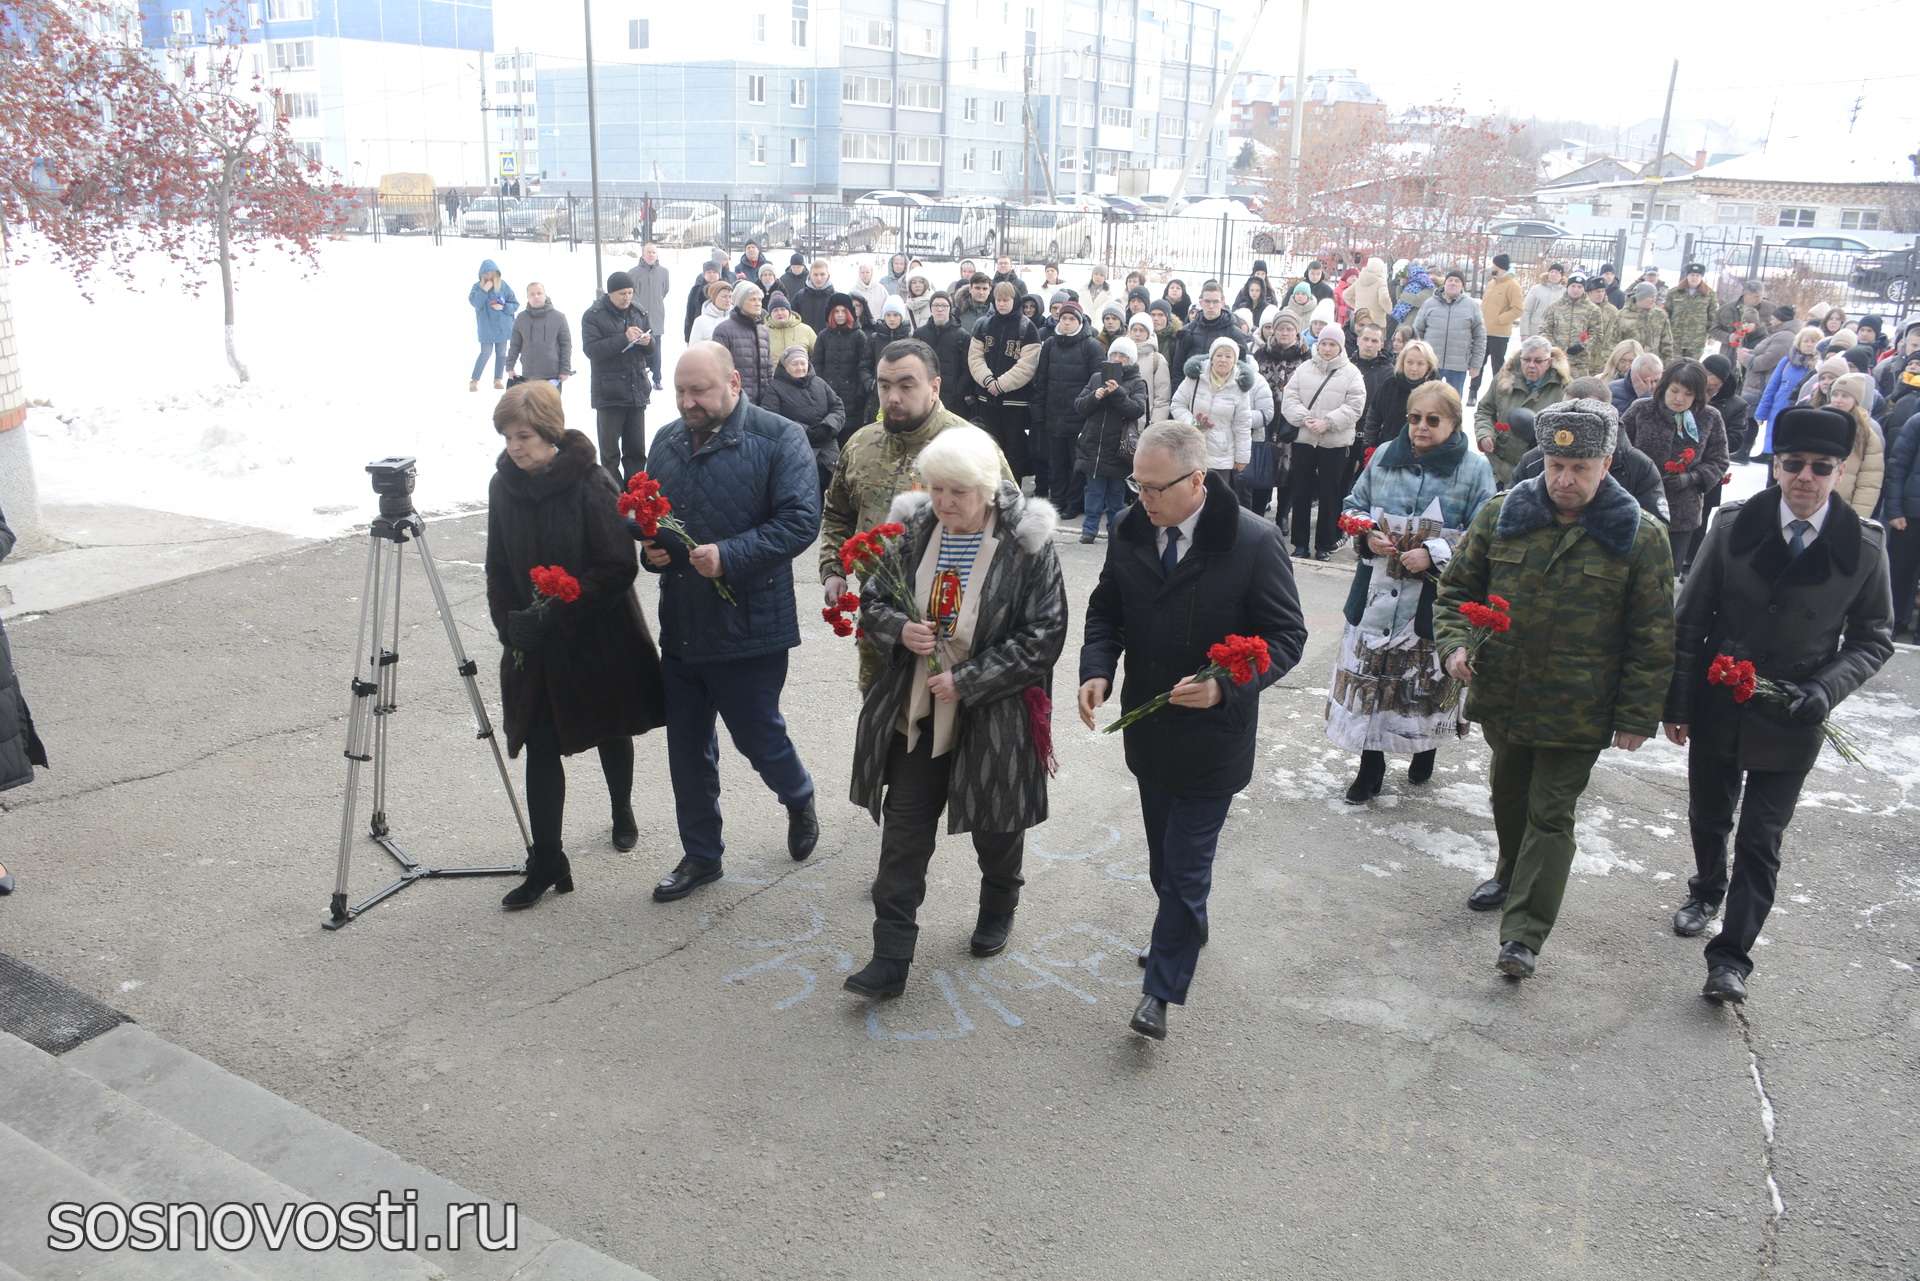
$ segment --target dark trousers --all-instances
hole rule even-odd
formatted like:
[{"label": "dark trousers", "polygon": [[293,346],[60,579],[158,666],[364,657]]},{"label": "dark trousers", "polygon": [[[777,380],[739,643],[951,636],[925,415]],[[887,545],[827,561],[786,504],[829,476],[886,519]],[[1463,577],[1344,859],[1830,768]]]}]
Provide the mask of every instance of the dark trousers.
[{"label": "dark trousers", "polygon": [[1505,362],[1510,336],[1497,336],[1489,334],[1486,340],[1487,348],[1486,359],[1481,368],[1473,371],[1471,378],[1471,394],[1469,399],[1477,399],[1483,375],[1489,362],[1496,377]]},{"label": "dark trousers", "polygon": [[1887,529],[1887,547],[1893,597],[1894,632],[1899,635],[1913,624],[1915,609],[1916,591],[1920,589],[1920,515],[1906,517],[1907,527],[1902,530]]},{"label": "dark trousers", "polygon": [[[927,873],[936,842],[939,821],[947,803],[953,756],[932,757],[932,721],[923,722],[915,749],[907,751],[905,734],[893,735],[887,766],[879,867],[872,893],[875,908],[874,943],[876,956],[911,961],[918,935],[917,910],[925,898]],[[976,831],[971,834],[982,877],[979,904],[981,911],[1012,912],[1018,904],[1023,881],[1024,832],[996,833]]]},{"label": "dark trousers", "polygon": [[1501,924],[1501,943],[1518,942],[1538,953],[1553,927],[1563,901],[1576,849],[1574,829],[1576,807],[1600,753],[1596,751],[1548,748],[1509,742],[1500,731],[1482,726],[1490,751],[1489,776],[1490,798],[1499,849],[1495,878],[1509,889]]},{"label": "dark trousers", "polygon": [[644,406],[609,406],[596,409],[598,443],[600,460],[613,476],[618,487],[624,490],[631,475],[645,468]]},{"label": "dark trousers", "polygon": [[[566,780],[557,736],[552,721],[544,717],[529,729],[524,748],[526,755],[526,797],[529,823],[535,845],[558,850],[562,843],[562,826],[566,793]],[[634,762],[633,739],[616,737],[599,744],[598,753],[611,800],[611,809],[616,812],[630,808]]]},{"label": "dark trousers", "polygon": [[[1288,494],[1291,510],[1291,533],[1295,549],[1307,548],[1309,531],[1315,535],[1312,551],[1330,552],[1340,543],[1338,522],[1347,488],[1346,477],[1349,455],[1345,447],[1325,448],[1297,442],[1293,445]],[[1316,498],[1319,503],[1318,520],[1310,525],[1311,513]]]},{"label": "dark trousers", "polygon": [[[1732,966],[1745,978],[1754,969],[1750,954],[1773,904],[1784,832],[1792,818],[1807,772],[1743,771],[1738,764],[1715,753],[1696,738],[1689,743],[1689,823],[1696,859],[1696,875],[1689,879],[1689,894],[1704,903],[1726,905],[1721,932],[1705,946],[1708,968]],[[1728,834],[1733,835],[1733,865],[1730,879],[1727,864]],[[1737,829],[1734,814],[1739,809]]]},{"label": "dark trousers", "polygon": [[647,359],[651,379],[655,389],[660,389],[662,384],[662,354],[663,342],[657,339],[647,345]]},{"label": "dark trousers", "polygon": [[666,705],[669,764],[679,835],[686,857],[718,863],[723,854],[716,716],[724,721],[735,746],[786,807],[803,805],[813,796],[814,786],[791,741],[779,706],[790,655],[785,650],[755,658],[693,663],[666,656],[662,660]]},{"label": "dark trousers", "polygon": [[1063,518],[1074,518],[1083,512],[1084,475],[1076,470],[1078,437],[1049,432],[1046,436],[1048,459],[1047,470],[1050,500]]},{"label": "dark trousers", "polygon": [[1017,480],[1031,475],[1036,477],[1036,493],[1045,493],[1045,457],[1035,460],[1029,447],[1029,414],[1027,405],[1005,405],[983,397],[980,403],[980,423],[994,438],[1007,460],[1009,468]]},{"label": "dark trousers", "polygon": [[1694,549],[1699,537],[1699,531],[1693,530],[1684,531],[1670,528],[1669,533],[1671,553],[1676,575],[1683,576],[1688,570]]},{"label": "dark trousers", "polygon": [[1159,899],[1143,986],[1144,993],[1175,1004],[1184,1004],[1200,951],[1209,931],[1207,904],[1218,838],[1231,804],[1231,797],[1182,797],[1138,780],[1143,819],[1148,843],[1150,881]]}]

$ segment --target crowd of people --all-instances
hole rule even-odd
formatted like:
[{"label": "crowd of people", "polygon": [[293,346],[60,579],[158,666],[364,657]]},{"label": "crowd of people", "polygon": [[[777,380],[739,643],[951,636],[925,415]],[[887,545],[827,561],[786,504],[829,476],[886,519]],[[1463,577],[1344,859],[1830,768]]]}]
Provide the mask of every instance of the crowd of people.
[{"label": "crowd of people", "polygon": [[[1078,710],[1089,727],[1123,666],[1123,714],[1170,694],[1169,708],[1124,727],[1159,905],[1134,1029],[1161,1037],[1205,943],[1212,856],[1232,796],[1250,781],[1259,690],[1295,665],[1306,643],[1291,561],[1329,558],[1351,536],[1357,560],[1328,691],[1326,734],[1360,758],[1346,799],[1364,806],[1385,788],[1388,754],[1410,755],[1409,784],[1429,781],[1439,748],[1477,722],[1488,740],[1499,864],[1467,905],[1502,912],[1500,971],[1528,976],[1558,913],[1573,857],[1573,808],[1602,749],[1635,750],[1660,728],[1688,750],[1696,873],[1673,928],[1693,936],[1725,905],[1729,920],[1708,949],[1708,997],[1741,1001],[1793,807],[1832,708],[1879,668],[1914,615],[1920,436],[1920,323],[1890,345],[1875,321],[1818,308],[1805,329],[1750,287],[1721,303],[1696,263],[1673,289],[1553,266],[1525,290],[1502,255],[1477,299],[1464,272],[1366,258],[1275,282],[1261,261],[1239,288],[1130,274],[1030,288],[1007,257],[938,285],[906,255],[857,265],[858,284],[836,287],[832,263],[795,254],[782,272],[750,246],[737,263],[710,259],[686,295],[674,420],[648,446],[625,435],[659,385],[658,321],[669,287],[652,245],[582,317],[604,467],[559,408],[567,358],[526,365],[536,340],[513,333],[526,381],[500,400],[496,518],[540,533],[489,532],[489,596],[503,644],[509,743],[526,747],[536,843],[511,908],[572,884],[559,833],[558,757],[596,746],[613,792],[614,843],[631,845],[630,760],[607,740],[666,725],[683,858],[654,896],[680,899],[722,874],[716,717],[789,813],[789,853],[805,859],[820,836],[813,786],[779,711],[788,653],[799,642],[791,564],[813,546],[826,610],[856,620],[861,716],[850,796],[881,823],[872,959],[846,986],[874,998],[905,988],[938,820],[972,836],[983,874],[973,953],[1002,951],[1020,898],[1023,833],[1047,816],[1052,686],[1070,615],[1052,534],[1060,521],[1108,549],[1084,618]],[[671,494],[691,536],[613,538],[615,491],[642,465]],[[578,603],[557,610],[532,598],[526,568],[571,557],[604,562]],[[1271,662],[1253,682],[1200,677],[1211,645],[1232,634],[1263,637]],[[1771,693],[1733,703],[1708,673],[1722,655],[1750,662]],[[626,602],[641,567],[661,578],[659,652]],[[1720,503],[1734,461],[1770,463],[1773,485],[1747,503]],[[893,529],[885,572],[842,551],[876,526]],[[485,343],[492,296],[483,277],[475,301]]]}]

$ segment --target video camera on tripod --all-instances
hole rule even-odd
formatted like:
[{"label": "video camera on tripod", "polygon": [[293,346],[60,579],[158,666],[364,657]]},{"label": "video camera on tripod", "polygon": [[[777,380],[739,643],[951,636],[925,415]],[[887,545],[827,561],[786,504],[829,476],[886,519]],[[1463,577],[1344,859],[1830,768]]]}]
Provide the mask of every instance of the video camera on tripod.
[{"label": "video camera on tripod", "polygon": [[[413,497],[418,471],[415,457],[388,457],[368,464],[365,469],[379,498],[379,515],[369,526],[370,544],[352,677],[347,742],[348,777],[342,817],[336,878],[325,929],[337,930],[373,906],[418,880],[454,877],[525,875],[524,865],[459,868],[427,868],[410,857],[393,839],[387,813],[388,719],[396,712],[403,546],[413,542],[452,650],[456,671],[465,686],[479,739],[487,741],[514,813],[524,847],[531,849],[531,836],[476,680],[477,666],[466,654],[441,580],[428,548],[424,521],[414,509]],[[346,902],[361,766],[373,766],[373,806],[368,834],[401,867],[399,878],[350,908]]]}]

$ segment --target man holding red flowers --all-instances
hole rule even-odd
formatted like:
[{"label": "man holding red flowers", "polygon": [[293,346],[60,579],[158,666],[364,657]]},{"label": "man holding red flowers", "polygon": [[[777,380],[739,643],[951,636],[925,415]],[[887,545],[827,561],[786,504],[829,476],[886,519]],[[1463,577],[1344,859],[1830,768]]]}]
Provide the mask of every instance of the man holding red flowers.
[{"label": "man holding red flowers", "polygon": [[[1746,502],[1726,504],[1711,528],[1680,598],[1676,633],[1676,665],[1664,715],[1668,739],[1688,748],[1689,822],[1697,865],[1686,900],[1673,916],[1673,929],[1683,937],[1697,937],[1725,905],[1726,923],[1704,950],[1709,974],[1702,995],[1715,1002],[1744,1002],[1755,942],[1772,907],[1783,836],[1825,737],[1821,728],[1832,708],[1878,671],[1892,654],[1892,601],[1882,529],[1832,495],[1854,446],[1855,420],[1832,408],[1794,407],[1774,419],[1774,485]],[[1778,685],[1787,699],[1752,697],[1758,679]],[[1733,868],[1729,879],[1726,843],[1733,836]]]},{"label": "man holding red flowers", "polygon": [[[1468,897],[1473,910],[1504,908],[1496,969],[1516,980],[1534,974],[1538,952],[1556,921],[1575,853],[1574,811],[1602,749],[1636,750],[1656,731],[1673,661],[1673,559],[1666,530],[1608,472],[1620,435],[1618,413],[1605,401],[1578,399],[1547,406],[1534,419],[1547,470],[1490,500],[1474,518],[1439,587],[1435,623],[1448,674],[1468,688],[1466,716],[1483,728],[1491,753],[1489,783],[1500,854],[1494,875]],[[1511,623],[1476,640],[1467,605],[1506,602]]]},{"label": "man holding red flowers", "polygon": [[[1115,529],[1087,614],[1080,664],[1079,711],[1090,729],[1124,655],[1127,675],[1121,690],[1122,712],[1130,712],[1170,690],[1169,706],[1128,725],[1123,731],[1127,765],[1137,779],[1147,840],[1150,880],[1160,901],[1144,966],[1143,996],[1129,1026],[1147,1038],[1165,1039],[1167,1003],[1184,1004],[1208,927],[1207,905],[1216,846],[1233,797],[1252,780],[1260,693],[1298,663],[1307,635],[1291,568],[1277,526],[1242,508],[1230,486],[1208,473],[1205,439],[1192,425],[1170,422],[1152,426],[1138,439],[1128,486],[1139,498]],[[1269,666],[1240,684],[1233,672],[1211,679],[1195,679],[1211,660],[1209,649],[1230,636],[1264,639]]]}]

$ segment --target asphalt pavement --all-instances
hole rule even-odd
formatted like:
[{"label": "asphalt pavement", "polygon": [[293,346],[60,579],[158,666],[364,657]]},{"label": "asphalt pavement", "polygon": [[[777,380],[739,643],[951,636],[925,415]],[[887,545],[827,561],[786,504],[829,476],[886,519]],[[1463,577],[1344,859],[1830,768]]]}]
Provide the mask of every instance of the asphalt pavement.
[{"label": "asphalt pavement", "polygon": [[[497,878],[418,883],[338,932],[323,931],[340,823],[347,688],[367,542],[352,537],[9,622],[17,662],[56,769],[0,799],[0,845],[22,888],[0,904],[0,948],[68,980],[184,1046],[417,1162],[662,1278],[1332,1278],[1911,1277],[1920,1274],[1920,1025],[1913,965],[1920,962],[1920,661],[1909,647],[1841,714],[1875,749],[1867,766],[1816,771],[1797,820],[1744,1014],[1701,1001],[1701,947],[1667,927],[1688,873],[1683,753],[1663,743],[1604,757],[1581,809],[1582,860],[1536,979],[1516,986],[1493,973],[1497,922],[1463,907],[1493,857],[1480,742],[1443,750],[1432,785],[1415,790],[1394,760],[1382,798],[1358,811],[1340,800],[1354,763],[1324,740],[1321,714],[1349,576],[1345,558],[1299,570],[1312,641],[1303,664],[1263,698],[1260,766],[1222,836],[1210,944],[1165,1044],[1126,1031],[1153,909],[1135,798],[1116,738],[1086,733],[1071,717],[1079,613],[1105,548],[1062,542],[1076,632],[1058,674],[1053,818],[1029,839],[1028,884],[1009,953],[984,964],[966,954],[977,882],[965,839],[941,840],[908,994],[873,1006],[839,988],[868,954],[878,829],[846,796],[857,707],[852,649],[821,624],[802,559],[801,628],[785,709],[820,790],[823,842],[804,865],[784,854],[784,812],[722,736],[729,876],[678,905],[653,904],[648,891],[677,858],[662,734],[638,742],[639,850],[613,852],[597,761],[575,758],[566,831],[578,892],[509,916]],[[401,843],[429,865],[515,861],[519,838],[423,583],[409,565],[388,813]],[[461,630],[493,702],[498,658],[482,595],[484,517],[437,521],[431,536]],[[359,840],[351,873],[356,898],[390,879],[385,855]]]}]

